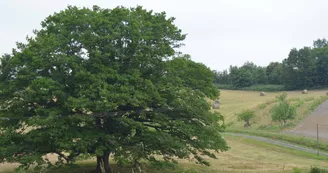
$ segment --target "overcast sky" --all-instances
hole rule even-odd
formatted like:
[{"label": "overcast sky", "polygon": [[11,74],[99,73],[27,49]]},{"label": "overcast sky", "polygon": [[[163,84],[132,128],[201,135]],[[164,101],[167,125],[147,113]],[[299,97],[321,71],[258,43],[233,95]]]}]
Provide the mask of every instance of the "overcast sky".
[{"label": "overcast sky", "polygon": [[201,62],[214,69],[219,70],[226,69],[231,65],[241,65],[246,61],[251,61],[259,65],[266,65],[272,61],[280,61],[288,56],[289,50],[294,47],[299,48],[306,46],[311,46],[313,41],[318,38],[328,38],[328,25],[327,21],[328,15],[328,0],[203,0],[199,1],[183,0],[77,0],[58,0],[54,1],[38,0],[0,0],[0,56],[4,53],[10,53],[16,41],[24,41],[27,35],[31,35],[33,29],[39,29],[41,21],[45,19],[48,15],[52,14],[65,8],[69,5],[92,7],[92,5],[97,5],[103,8],[113,8],[119,5],[130,7],[141,5],[148,9],[151,9],[157,12],[166,11],[168,16],[172,17],[176,17],[176,24],[183,32],[188,34],[187,38],[184,43],[186,44],[181,50],[185,53],[189,53],[194,61]]}]

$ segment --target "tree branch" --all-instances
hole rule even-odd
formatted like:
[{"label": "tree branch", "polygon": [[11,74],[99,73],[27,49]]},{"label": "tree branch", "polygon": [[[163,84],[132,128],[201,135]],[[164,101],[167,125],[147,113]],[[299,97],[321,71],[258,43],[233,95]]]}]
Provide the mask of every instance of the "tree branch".
[{"label": "tree branch", "polygon": [[67,163],[71,162],[70,161],[70,159],[60,152],[58,151],[53,152],[57,154],[61,157],[64,158]]}]

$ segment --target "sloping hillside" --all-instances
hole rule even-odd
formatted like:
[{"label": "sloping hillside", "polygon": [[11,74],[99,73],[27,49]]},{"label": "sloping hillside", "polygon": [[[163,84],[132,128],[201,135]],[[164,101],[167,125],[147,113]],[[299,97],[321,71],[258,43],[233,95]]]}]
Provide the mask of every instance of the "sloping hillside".
[{"label": "sloping hillside", "polygon": [[315,137],[317,136],[317,125],[318,123],[319,137],[321,138],[328,139],[328,101],[326,101],[315,109],[311,114],[304,119],[301,123],[296,126],[293,130],[289,131],[289,133],[297,134],[306,136]]}]

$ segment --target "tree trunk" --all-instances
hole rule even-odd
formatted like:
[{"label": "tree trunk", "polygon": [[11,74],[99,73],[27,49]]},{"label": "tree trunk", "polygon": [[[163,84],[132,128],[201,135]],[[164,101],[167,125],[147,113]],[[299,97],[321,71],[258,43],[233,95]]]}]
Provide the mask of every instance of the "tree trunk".
[{"label": "tree trunk", "polygon": [[251,126],[249,121],[250,120],[246,121],[247,125],[247,127]]},{"label": "tree trunk", "polygon": [[102,173],[101,165],[102,159],[102,157],[101,156],[97,156],[97,162],[96,171],[94,172],[98,173]]},{"label": "tree trunk", "polygon": [[103,155],[103,161],[104,165],[105,173],[112,173],[110,166],[109,161],[110,152],[108,151],[106,151]]},{"label": "tree trunk", "polygon": [[249,121],[245,121],[244,127],[249,127],[250,125]]}]

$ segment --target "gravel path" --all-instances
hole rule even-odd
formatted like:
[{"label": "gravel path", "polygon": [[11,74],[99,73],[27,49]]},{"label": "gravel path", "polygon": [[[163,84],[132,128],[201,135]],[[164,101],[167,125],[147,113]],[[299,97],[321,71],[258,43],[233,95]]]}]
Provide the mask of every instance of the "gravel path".
[{"label": "gravel path", "polygon": [[293,129],[285,132],[288,133],[312,137],[316,138],[317,134],[317,123],[319,126],[319,137],[323,139],[327,139],[328,141],[328,101],[326,101],[319,106],[308,116],[298,125]]},{"label": "gravel path", "polygon": [[[275,140],[267,138],[255,136],[248,135],[244,134],[230,133],[225,133],[234,136],[238,136],[243,137],[260,141],[266,142],[277,145],[285,147],[292,148],[298,150],[303,151],[314,154],[317,154],[317,150],[304,147],[293,144],[286,142]],[[328,157],[328,153],[322,152],[320,150],[319,155],[323,156]]]}]

